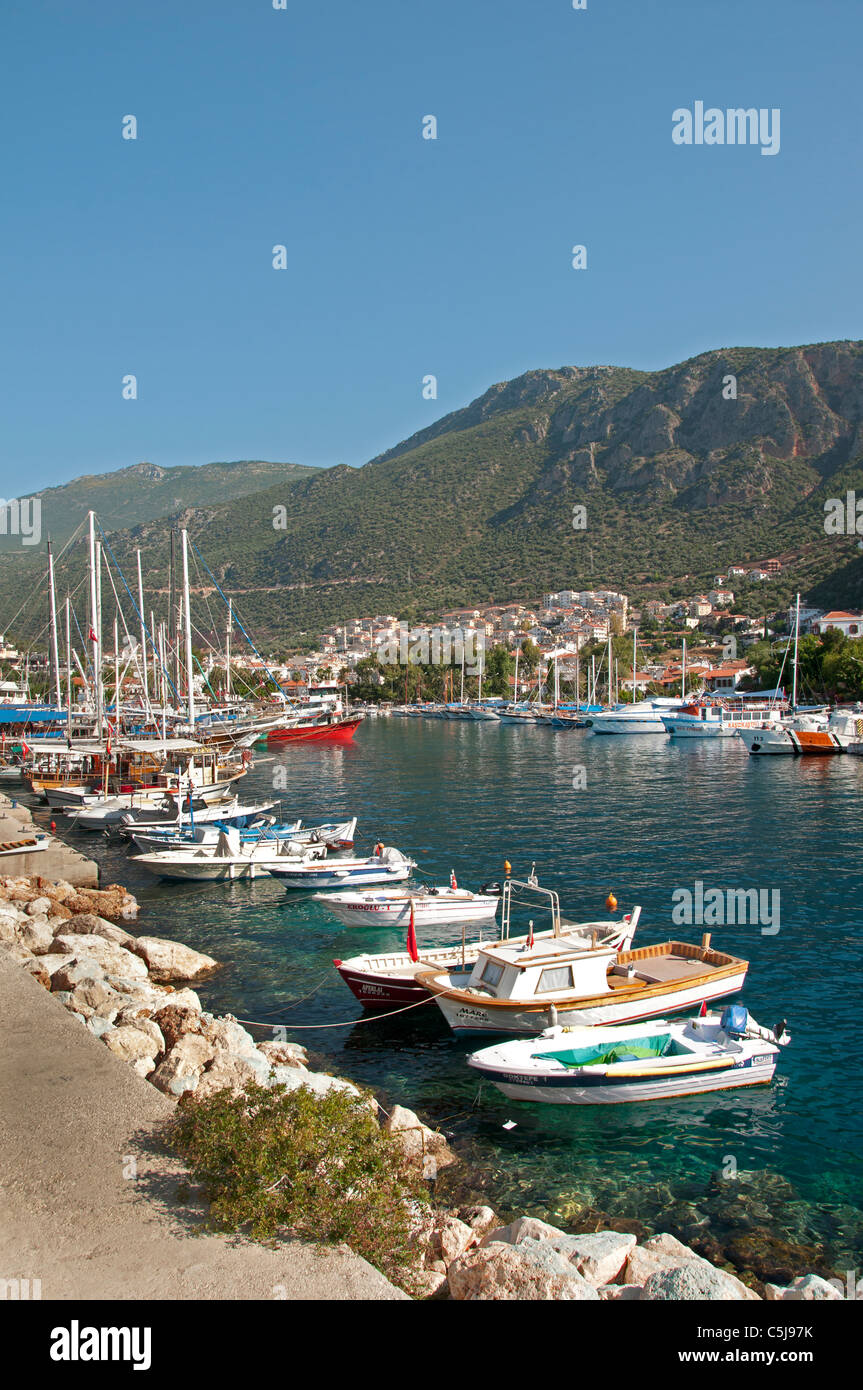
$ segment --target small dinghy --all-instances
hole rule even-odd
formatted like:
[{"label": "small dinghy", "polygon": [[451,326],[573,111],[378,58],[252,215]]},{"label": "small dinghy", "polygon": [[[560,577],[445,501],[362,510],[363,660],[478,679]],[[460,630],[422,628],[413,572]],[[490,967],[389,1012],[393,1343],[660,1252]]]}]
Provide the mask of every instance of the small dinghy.
[{"label": "small dinghy", "polygon": [[286,887],[303,889],[323,887],[332,888],[350,887],[356,884],[371,884],[403,881],[409,878],[412,871],[416,866],[415,862],[393,847],[378,845],[374,854],[365,858],[334,858],[323,861],[283,861],[270,868],[271,873],[282,880]]},{"label": "small dinghy", "polygon": [[783,1022],[773,1030],[760,1027],[739,1004],[683,1021],[660,1020],[622,1027],[551,1027],[538,1038],[514,1040],[487,1047],[467,1058],[468,1064],[489,1080],[509,1099],[560,1104],[618,1103],[665,1098],[766,1083],[772,1080],[780,1047],[791,1041]]},{"label": "small dinghy", "polygon": [[412,912],[415,927],[493,919],[500,901],[499,895],[488,895],[454,887],[432,887],[413,893],[386,889],[366,893],[318,894],[318,900],[324,904],[347,926],[370,927],[408,926]]}]

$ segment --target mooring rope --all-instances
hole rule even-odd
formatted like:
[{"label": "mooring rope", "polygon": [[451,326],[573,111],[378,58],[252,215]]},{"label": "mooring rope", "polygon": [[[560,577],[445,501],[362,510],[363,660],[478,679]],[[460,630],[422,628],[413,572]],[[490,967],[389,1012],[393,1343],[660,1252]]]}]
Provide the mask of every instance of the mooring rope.
[{"label": "mooring rope", "polygon": [[434,1002],[436,995],[429,995],[429,997],[417,1002],[383,1014],[378,1013],[365,1017],[338,1022],[313,1025],[297,1025],[292,1023],[278,1024],[265,1023],[260,1021],[238,1018],[237,1022],[250,1026],[255,1026],[271,1028],[282,1027],[290,1031],[306,1031],[346,1027],[380,1021]]}]

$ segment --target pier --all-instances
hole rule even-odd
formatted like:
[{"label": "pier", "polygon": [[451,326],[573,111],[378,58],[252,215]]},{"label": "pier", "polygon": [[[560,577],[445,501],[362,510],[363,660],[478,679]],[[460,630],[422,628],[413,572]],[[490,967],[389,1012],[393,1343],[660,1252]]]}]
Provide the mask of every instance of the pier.
[{"label": "pier", "polygon": [[[0,857],[0,877],[41,877],[55,882],[63,880],[77,887],[96,888],[99,883],[99,869],[97,864],[53,836],[47,849],[28,852],[25,842],[19,853],[3,853]],[[34,822],[31,809],[17,798],[0,794],[0,846],[7,846],[32,839],[37,830],[47,829]]]}]

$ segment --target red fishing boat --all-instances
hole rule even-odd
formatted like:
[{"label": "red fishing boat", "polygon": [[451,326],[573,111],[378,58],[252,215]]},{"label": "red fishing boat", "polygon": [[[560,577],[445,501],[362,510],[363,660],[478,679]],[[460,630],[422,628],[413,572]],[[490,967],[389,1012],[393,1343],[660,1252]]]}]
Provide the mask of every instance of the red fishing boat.
[{"label": "red fishing boat", "polygon": [[321,741],[343,743],[350,742],[363,718],[362,714],[345,716],[327,715],[318,721],[270,730],[267,735],[268,744],[282,744],[299,741]]}]

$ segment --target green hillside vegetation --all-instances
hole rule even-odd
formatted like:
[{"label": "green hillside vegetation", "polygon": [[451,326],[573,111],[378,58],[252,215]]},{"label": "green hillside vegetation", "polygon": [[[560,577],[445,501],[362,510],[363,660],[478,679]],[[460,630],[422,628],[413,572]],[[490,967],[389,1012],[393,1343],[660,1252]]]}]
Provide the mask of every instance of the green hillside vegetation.
[{"label": "green hillside vegetation", "polygon": [[[601,367],[533,371],[499,386],[359,469],[312,470],[219,506],[198,495],[179,515],[239,612],[269,646],[296,649],[332,622],[386,611],[410,620],[468,604],[539,600],[543,591],[563,587],[619,587],[637,601],[706,592],[729,566],[780,558],[783,573],[767,584],[732,579],[735,612],[758,616],[789,604],[797,588],[822,607],[863,605],[863,535],[826,535],[823,502],[853,489],[863,501],[863,343],[839,342],[796,348],[715,350],[657,373]],[[137,546],[143,550],[146,586],[157,609],[166,589],[170,524],[157,518],[111,537],[112,546],[131,574]],[[0,611],[8,611],[22,584],[20,560],[13,571],[0,565]],[[587,508],[585,529],[572,529],[576,506]],[[725,399],[725,385],[735,375],[737,399]]]}]

